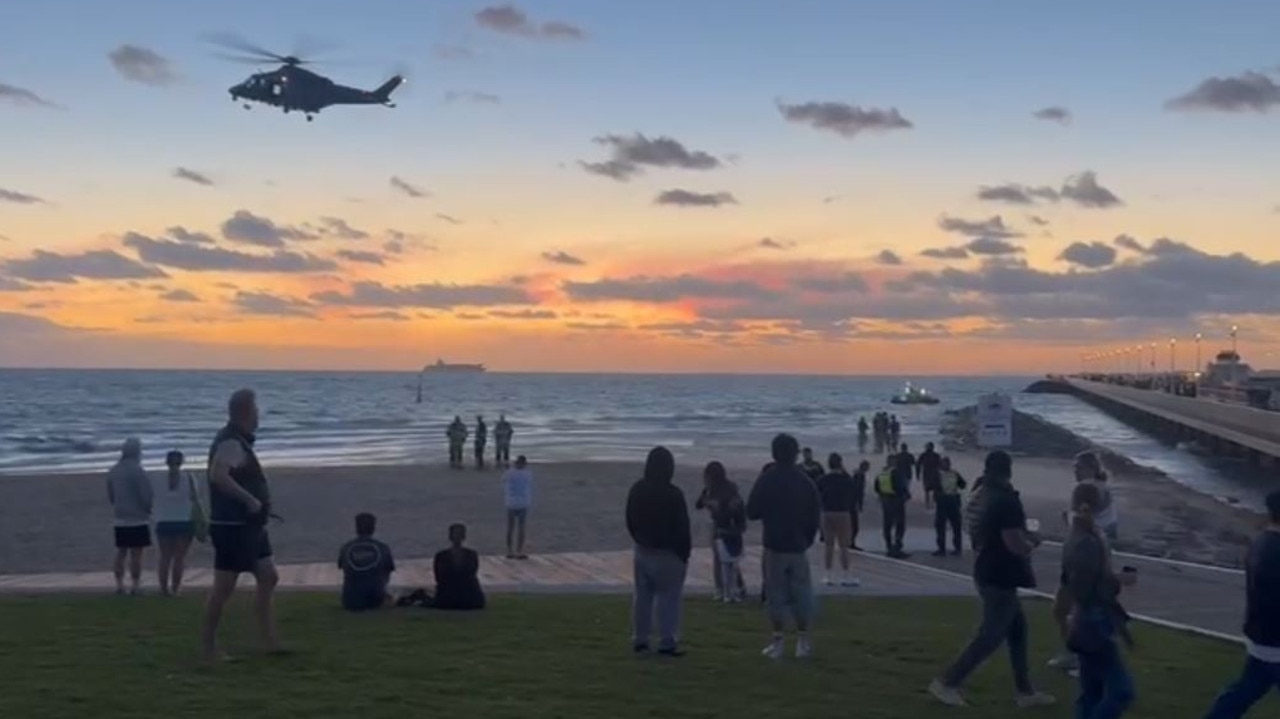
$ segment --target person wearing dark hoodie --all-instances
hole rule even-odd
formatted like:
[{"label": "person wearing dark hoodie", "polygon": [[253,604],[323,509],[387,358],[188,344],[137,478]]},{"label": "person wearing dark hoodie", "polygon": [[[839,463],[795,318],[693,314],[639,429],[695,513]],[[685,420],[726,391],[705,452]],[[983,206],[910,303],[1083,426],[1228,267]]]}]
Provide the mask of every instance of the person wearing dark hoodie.
[{"label": "person wearing dark hoodie", "polygon": [[813,654],[809,633],[813,607],[813,592],[808,551],[813,544],[819,529],[821,506],[816,486],[796,463],[800,452],[797,440],[789,434],[778,434],[771,443],[774,466],[760,476],[753,487],[747,503],[747,517],[763,523],[763,543],[764,585],[773,633],[771,642],[762,653],[770,659],[780,659],[785,651],[784,636],[788,614],[793,618],[797,630],[796,657],[805,659]]},{"label": "person wearing dark hoodie", "polygon": [[1246,564],[1246,612],[1244,628],[1246,643],[1247,659],[1241,676],[1218,697],[1205,719],[1240,719],[1273,689],[1280,690],[1280,490],[1274,490],[1265,499],[1269,523],[1251,547]]},{"label": "person wearing dark hoodie", "polygon": [[689,511],[684,493],[673,483],[675,459],[667,448],[659,446],[651,450],[647,458],[642,478],[630,488],[626,506],[626,520],[628,531],[634,542],[634,588],[632,622],[634,650],[639,654],[649,651],[653,620],[656,608],[660,638],[658,654],[670,657],[683,656],[679,644],[682,594],[692,545]]}]

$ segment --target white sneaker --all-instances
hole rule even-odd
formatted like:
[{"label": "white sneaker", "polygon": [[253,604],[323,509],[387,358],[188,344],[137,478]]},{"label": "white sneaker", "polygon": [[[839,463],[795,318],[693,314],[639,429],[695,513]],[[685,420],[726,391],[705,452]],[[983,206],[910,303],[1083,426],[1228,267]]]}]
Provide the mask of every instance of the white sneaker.
[{"label": "white sneaker", "polygon": [[807,659],[813,656],[813,648],[810,640],[806,637],[798,637],[796,642],[795,655],[797,659]]},{"label": "white sneaker", "polygon": [[1016,702],[1017,707],[1021,709],[1056,705],[1056,698],[1044,692],[1036,691],[1029,694],[1021,694],[1017,697]]},{"label": "white sneaker", "polygon": [[774,640],[762,651],[762,655],[768,659],[777,660],[781,659],[785,654],[785,645],[783,640],[779,638]]},{"label": "white sneaker", "polygon": [[941,703],[949,706],[958,707],[964,707],[968,706],[967,702],[958,689],[944,685],[941,681],[934,679],[928,687],[928,692]]},{"label": "white sneaker", "polygon": [[1078,658],[1075,654],[1068,652],[1064,652],[1050,659],[1048,663],[1049,668],[1067,671],[1078,668],[1079,664]]}]

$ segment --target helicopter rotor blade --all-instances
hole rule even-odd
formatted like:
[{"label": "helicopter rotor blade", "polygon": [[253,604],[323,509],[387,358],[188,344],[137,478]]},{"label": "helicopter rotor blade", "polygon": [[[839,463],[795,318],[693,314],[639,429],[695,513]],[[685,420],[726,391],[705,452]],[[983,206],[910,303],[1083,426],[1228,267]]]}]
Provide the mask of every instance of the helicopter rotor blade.
[{"label": "helicopter rotor blade", "polygon": [[293,51],[292,55],[296,57],[312,57],[319,54],[324,54],[340,48],[340,44],[335,41],[308,35],[303,35],[298,38],[293,47]]},{"label": "helicopter rotor blade", "polygon": [[268,58],[233,55],[224,53],[214,53],[213,56],[224,60],[245,64],[258,65],[267,65],[276,61]]},{"label": "helicopter rotor blade", "polygon": [[233,33],[225,32],[211,34],[205,37],[210,42],[228,49],[260,57],[265,60],[280,62],[287,62],[287,57],[272,52],[254,44]]}]

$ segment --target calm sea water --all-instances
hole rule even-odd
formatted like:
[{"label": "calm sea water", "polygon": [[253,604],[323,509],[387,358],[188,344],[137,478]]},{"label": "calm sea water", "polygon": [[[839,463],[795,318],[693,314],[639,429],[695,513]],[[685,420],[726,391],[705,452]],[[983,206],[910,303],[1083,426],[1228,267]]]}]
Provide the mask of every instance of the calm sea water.
[{"label": "calm sea water", "polygon": [[[665,444],[686,462],[742,457],[748,463],[764,460],[771,435],[788,430],[821,451],[852,448],[857,418],[884,409],[899,414],[905,440],[917,445],[935,437],[943,411],[973,405],[979,395],[992,391],[1018,392],[1032,380],[1028,377],[919,379],[918,383],[943,400],[936,406],[891,407],[887,400],[901,388],[901,379],[791,376],[482,374],[426,377],[421,405],[416,402],[418,375],[410,373],[0,370],[0,473],[45,473],[101,470],[112,463],[123,437],[141,437],[150,461],[160,462],[163,452],[178,447],[200,465],[213,433],[225,420],[225,400],[234,389],[247,386],[257,390],[262,413],[259,447],[264,458],[276,464],[312,465],[444,462],[444,426],[457,414],[471,423],[482,413],[491,426],[504,411],[516,427],[515,449],[539,460],[636,460],[655,444]],[[1069,397],[1017,394],[1014,406],[1065,426],[1203,491],[1252,501],[1259,496],[1229,470],[1153,440]]]}]

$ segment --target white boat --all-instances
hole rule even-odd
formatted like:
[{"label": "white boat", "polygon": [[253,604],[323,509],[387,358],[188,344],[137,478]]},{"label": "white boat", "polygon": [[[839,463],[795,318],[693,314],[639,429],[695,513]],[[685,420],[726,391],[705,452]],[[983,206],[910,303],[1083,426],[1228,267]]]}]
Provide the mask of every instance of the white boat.
[{"label": "white boat", "polygon": [[890,399],[891,403],[897,405],[909,405],[916,404],[933,405],[941,402],[938,398],[929,394],[927,390],[913,386],[909,381],[905,386],[903,391]]}]

